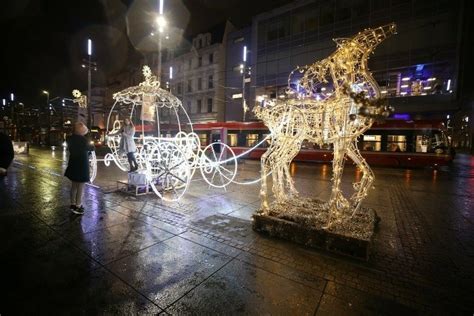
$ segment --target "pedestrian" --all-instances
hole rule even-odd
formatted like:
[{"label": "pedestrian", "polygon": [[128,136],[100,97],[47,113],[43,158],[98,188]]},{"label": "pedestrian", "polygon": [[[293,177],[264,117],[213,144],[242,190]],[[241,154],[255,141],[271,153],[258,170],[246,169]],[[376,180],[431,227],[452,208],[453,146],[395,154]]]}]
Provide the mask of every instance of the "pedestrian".
[{"label": "pedestrian", "polygon": [[10,140],[9,136],[1,132],[0,133],[0,176],[6,176],[7,174],[7,170],[11,163],[14,157],[14,153],[12,141]]},{"label": "pedestrian", "polygon": [[71,206],[70,204],[70,209],[73,213],[81,215],[84,213],[84,208],[82,204],[82,197],[85,183],[90,181],[89,160],[89,152],[94,150],[94,146],[89,144],[89,143],[85,136],[88,132],[88,128],[81,122],[75,122],[73,129],[73,134],[66,139],[69,157],[68,165],[64,175],[72,181],[70,196]]},{"label": "pedestrian", "polygon": [[[135,132],[135,128],[133,124],[129,118],[124,118],[124,125],[118,133],[121,133],[121,138],[119,146],[119,151],[125,153],[126,153],[130,167],[130,172],[134,172],[138,169],[138,165],[135,157],[136,147],[134,139]],[[117,133],[109,135],[112,136],[117,134]]]}]

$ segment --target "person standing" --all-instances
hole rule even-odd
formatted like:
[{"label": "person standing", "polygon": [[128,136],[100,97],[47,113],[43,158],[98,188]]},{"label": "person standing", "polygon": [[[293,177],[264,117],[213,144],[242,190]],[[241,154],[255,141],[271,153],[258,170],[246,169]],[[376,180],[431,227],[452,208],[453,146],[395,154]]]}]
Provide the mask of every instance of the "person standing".
[{"label": "person standing", "polygon": [[84,208],[82,204],[82,197],[85,183],[90,181],[89,160],[89,152],[94,150],[94,146],[90,145],[85,136],[88,132],[88,128],[81,122],[75,122],[73,130],[73,134],[66,139],[69,155],[68,165],[64,175],[72,181],[70,196],[71,206],[70,204],[70,209],[73,213],[81,215],[84,213]]},{"label": "person standing", "polygon": [[124,125],[121,131],[122,136],[120,146],[121,151],[126,153],[130,167],[130,172],[134,172],[138,169],[138,165],[135,157],[136,147],[134,139],[135,132],[135,128],[133,124],[129,118],[124,118]]},{"label": "person standing", "polygon": [[0,176],[6,176],[7,174],[7,170],[11,163],[14,157],[14,153],[12,141],[10,139],[7,135],[1,132],[0,133]]}]

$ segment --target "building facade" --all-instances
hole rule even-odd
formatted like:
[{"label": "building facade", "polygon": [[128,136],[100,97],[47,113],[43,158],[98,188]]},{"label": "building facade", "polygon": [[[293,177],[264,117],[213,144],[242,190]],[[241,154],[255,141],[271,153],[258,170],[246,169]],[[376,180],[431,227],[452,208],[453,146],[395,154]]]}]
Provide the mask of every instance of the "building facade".
[{"label": "building facade", "polygon": [[223,121],[225,116],[225,81],[226,47],[227,36],[234,28],[231,23],[227,21],[215,27],[208,32],[196,35],[192,40],[191,46],[186,52],[178,54],[162,64],[162,85],[170,88],[172,93],[178,97],[182,102],[193,122],[210,122]]},{"label": "building facade", "polygon": [[[288,83],[288,74],[297,66],[309,64],[326,57],[337,48],[332,39],[351,36],[364,28],[381,26],[393,22],[397,24],[398,34],[381,44],[369,61],[369,66],[383,93],[396,110],[395,117],[416,119],[427,118],[443,119],[459,110],[457,90],[459,76],[461,32],[463,21],[463,1],[459,0],[394,0],[390,1],[368,0],[349,0],[309,1],[305,0],[293,2],[285,6],[258,15],[253,18],[252,29],[251,59],[253,63],[251,79],[255,86],[250,92],[250,98],[254,101],[262,96],[273,98],[283,95]],[[291,82],[295,87],[298,82]]]}]

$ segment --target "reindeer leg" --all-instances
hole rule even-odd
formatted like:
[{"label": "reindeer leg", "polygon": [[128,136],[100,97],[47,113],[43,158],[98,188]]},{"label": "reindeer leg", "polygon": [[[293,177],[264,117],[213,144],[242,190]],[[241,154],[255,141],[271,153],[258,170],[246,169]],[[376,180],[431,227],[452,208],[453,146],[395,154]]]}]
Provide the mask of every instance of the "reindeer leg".
[{"label": "reindeer leg", "polygon": [[342,177],[344,165],[344,158],[346,149],[343,142],[335,142],[334,145],[333,172],[333,180],[331,196],[329,202],[329,210],[328,227],[332,225],[336,221],[341,222],[343,218],[344,211],[348,209],[349,205],[348,200],[344,197],[340,188]]},{"label": "reindeer leg", "polygon": [[267,189],[267,179],[268,171],[271,170],[272,166],[268,164],[268,157],[271,153],[273,149],[272,144],[268,149],[261,157],[261,185],[260,192],[261,204],[261,208],[264,212],[268,212],[269,206],[268,202]]},{"label": "reindeer leg", "polygon": [[287,160],[284,165],[284,173],[286,181],[286,185],[288,189],[290,197],[297,197],[299,194],[296,188],[295,187],[293,177],[291,176],[290,169],[291,163],[296,155],[297,155],[299,151],[301,146],[302,140],[294,140],[291,144],[291,150],[288,154],[287,156]]},{"label": "reindeer leg", "polygon": [[370,188],[374,180],[374,175],[371,169],[365,160],[361,155],[355,143],[350,143],[348,150],[348,155],[362,172],[363,173],[362,177],[360,181],[354,184],[354,189],[356,190],[350,199],[353,209],[352,216],[356,213],[360,206],[363,199],[367,196],[367,192]]}]

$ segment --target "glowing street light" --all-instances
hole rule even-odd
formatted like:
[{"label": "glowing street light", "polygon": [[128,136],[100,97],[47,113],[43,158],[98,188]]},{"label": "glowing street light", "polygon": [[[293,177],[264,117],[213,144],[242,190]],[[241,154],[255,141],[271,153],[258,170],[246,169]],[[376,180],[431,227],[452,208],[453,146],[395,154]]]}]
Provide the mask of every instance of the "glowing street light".
[{"label": "glowing street light", "polygon": [[161,13],[156,19],[156,24],[157,22],[159,32],[162,33],[167,24],[167,22],[163,15]]},{"label": "glowing street light", "polygon": [[246,62],[247,60],[247,46],[244,46],[243,49],[243,61]]},{"label": "glowing street light", "polygon": [[174,67],[170,66],[169,71],[169,78],[170,80],[173,79],[173,68]]},{"label": "glowing street light", "polygon": [[159,3],[159,14],[162,15],[163,13],[163,8],[164,0],[160,0]]},{"label": "glowing street light", "polygon": [[92,43],[91,39],[88,39],[88,55],[91,56],[92,54]]},{"label": "glowing street light", "polygon": [[12,93],[11,92],[10,97],[11,101],[14,101],[14,94]]}]

